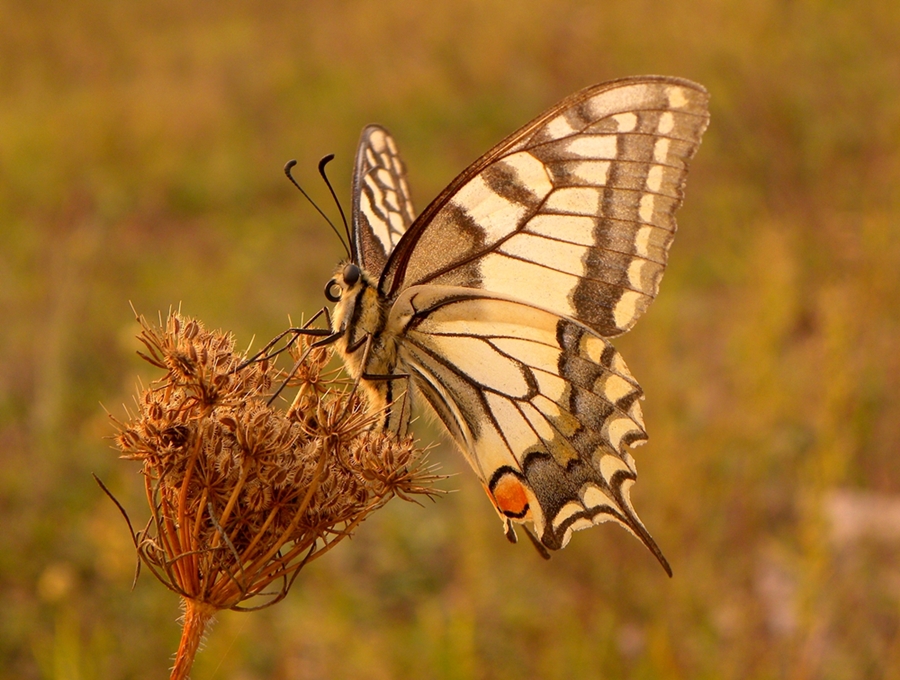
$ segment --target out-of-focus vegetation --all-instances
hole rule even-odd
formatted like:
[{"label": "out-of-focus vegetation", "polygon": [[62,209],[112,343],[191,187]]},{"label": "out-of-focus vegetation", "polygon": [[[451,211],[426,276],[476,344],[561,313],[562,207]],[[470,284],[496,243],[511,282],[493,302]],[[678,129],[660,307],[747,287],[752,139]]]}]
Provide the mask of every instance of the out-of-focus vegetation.
[{"label": "out-of-focus vegetation", "polygon": [[281,175],[283,161],[297,156],[301,182],[327,205],[313,167],[320,156],[334,151],[333,180],[346,188],[358,132],[369,121],[388,125],[402,146],[419,209],[470,161],[530,117],[583,85],[625,75],[662,72],[705,83],[712,95],[712,124],[691,169],[679,232],[660,297],[635,331],[617,343],[645,390],[650,443],[636,452],[641,475],[632,498],[676,570],[670,581],[637,541],[611,525],[580,533],[546,564],[526,545],[510,546],[475,477],[450,447],[438,455],[458,492],[424,507],[392,503],[324,561],[310,565],[287,600],[263,613],[222,615],[196,665],[195,678],[900,678],[900,314],[900,6],[895,0],[776,0],[691,2],[533,0],[198,3],[78,1],[0,4],[0,678],[163,678],[178,637],[174,596],[147,575],[130,591],[135,553],[121,517],[89,476],[98,472],[140,523],[142,486],[136,465],[116,460],[104,407],[121,416],[142,370],[129,300],[145,315],[175,306],[248,342],[263,340],[322,305],[321,289],[342,249]]}]

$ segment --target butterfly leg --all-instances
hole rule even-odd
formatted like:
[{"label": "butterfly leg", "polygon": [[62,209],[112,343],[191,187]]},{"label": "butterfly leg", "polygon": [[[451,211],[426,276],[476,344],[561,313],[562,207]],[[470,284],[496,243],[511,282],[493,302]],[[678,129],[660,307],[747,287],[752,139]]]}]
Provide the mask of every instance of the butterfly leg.
[{"label": "butterfly leg", "polygon": [[312,343],[311,343],[295,363],[277,390],[267,402],[270,406],[285,388],[298,369],[306,359],[311,351],[316,348],[326,346],[333,343],[341,337],[342,332],[327,332],[327,336],[322,329],[304,329],[293,329],[298,335],[306,335],[319,336],[322,338]]},{"label": "butterfly leg", "polygon": [[[323,307],[301,327],[286,329],[273,338],[258,352],[252,357],[241,364],[234,371],[240,370],[253,363],[259,361],[271,359],[289,349],[301,335],[316,337],[326,337],[332,335],[330,316],[327,308]],[[328,325],[328,329],[315,329],[309,327],[315,320],[324,314]],[[283,338],[288,335],[293,335],[292,339],[282,348],[270,353],[271,349]]]}]

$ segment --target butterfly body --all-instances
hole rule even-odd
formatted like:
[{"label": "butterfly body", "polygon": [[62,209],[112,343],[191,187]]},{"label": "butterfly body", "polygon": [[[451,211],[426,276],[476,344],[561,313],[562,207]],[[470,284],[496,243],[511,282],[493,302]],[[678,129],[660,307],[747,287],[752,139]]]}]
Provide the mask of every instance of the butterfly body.
[{"label": "butterfly body", "polygon": [[411,390],[430,406],[480,478],[512,539],[511,522],[530,523],[543,549],[563,548],[575,530],[613,519],[635,534],[670,572],[667,562],[632,508],[628,492],[637,475],[629,448],[647,440],[640,404],[642,390],[608,339],[629,330],[656,295],[675,229],[674,212],[680,204],[687,163],[697,147],[708,120],[706,91],[690,81],[652,76],[604,83],[575,93],[503,141],[464,171],[416,219],[396,145],[385,129],[371,125],[363,131],[354,172],[352,261],[339,268],[325,293],[336,303],[333,319],[339,353],[367,393],[371,407],[384,414],[378,426],[404,432],[409,419],[408,394]]},{"label": "butterfly body", "polygon": [[408,419],[408,413],[392,410],[391,405],[398,387],[390,376],[395,376],[397,330],[386,328],[388,318],[386,301],[369,274],[354,264],[348,263],[339,266],[329,284],[329,291],[329,296],[337,299],[332,314],[332,331],[336,334],[335,349],[342,358],[351,376],[358,380],[366,395],[371,412],[382,414],[376,424],[377,428],[405,432],[406,422],[400,422],[400,418]]}]

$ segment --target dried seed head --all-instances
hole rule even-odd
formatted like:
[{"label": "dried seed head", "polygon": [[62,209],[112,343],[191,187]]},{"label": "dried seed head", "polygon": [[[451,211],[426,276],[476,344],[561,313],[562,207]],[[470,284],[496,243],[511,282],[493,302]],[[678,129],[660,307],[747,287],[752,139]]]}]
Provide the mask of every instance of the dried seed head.
[{"label": "dried seed head", "polygon": [[[235,353],[232,336],[206,330],[199,321],[171,314],[164,329],[150,326],[142,317],[140,339],[148,352],[143,357],[166,374],[138,397],[136,412],[117,424],[116,444],[124,458],[142,462],[152,519],[150,527],[134,536],[140,558],[167,586],[189,600],[217,608],[241,609],[241,603],[265,594],[265,606],[284,598],[295,572],[349,534],[372,512],[394,496],[435,495],[432,484],[438,477],[423,464],[423,453],[412,440],[368,431],[374,419],[338,372],[325,370],[331,358],[330,348],[312,348],[301,335],[290,352],[303,359],[295,376],[285,376],[269,355],[253,361]],[[286,379],[299,390],[293,403],[287,411],[267,404],[270,387]],[[266,592],[272,583],[278,584],[274,592]]]}]

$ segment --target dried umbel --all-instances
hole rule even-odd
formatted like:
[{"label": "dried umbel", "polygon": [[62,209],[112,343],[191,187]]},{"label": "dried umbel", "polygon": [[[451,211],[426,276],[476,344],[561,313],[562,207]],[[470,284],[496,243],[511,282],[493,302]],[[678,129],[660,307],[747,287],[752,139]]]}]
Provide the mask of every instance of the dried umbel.
[{"label": "dried umbel", "polygon": [[368,515],[396,495],[408,500],[437,493],[431,485],[437,478],[411,439],[368,430],[377,414],[367,413],[360,395],[335,372],[327,370],[331,352],[328,348],[311,348],[300,335],[290,353],[302,362],[287,384],[298,389],[291,408],[283,409],[268,404],[269,394],[288,377],[269,357],[250,362],[234,351],[234,339],[224,333],[207,331],[199,322],[172,313],[163,328],[152,327],[140,316],[143,357],[166,374],[138,396],[136,411],[117,423],[116,443],[124,458],[141,462],[151,517],[145,529],[132,533],[141,562],[185,601],[185,629],[172,677],[186,677],[204,627],[216,609],[249,610],[271,605],[285,597],[300,569],[347,537]]}]

